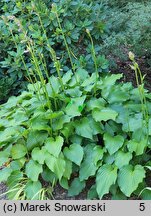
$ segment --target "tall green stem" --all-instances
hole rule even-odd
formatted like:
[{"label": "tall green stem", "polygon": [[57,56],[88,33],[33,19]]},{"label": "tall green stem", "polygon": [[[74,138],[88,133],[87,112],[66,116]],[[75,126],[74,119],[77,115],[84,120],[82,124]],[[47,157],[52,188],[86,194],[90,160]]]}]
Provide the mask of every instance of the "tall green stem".
[{"label": "tall green stem", "polygon": [[97,83],[99,75],[98,70],[97,61],[94,45],[93,40],[89,30],[87,28],[86,31],[90,39],[91,43],[91,51],[94,63],[95,67],[96,80],[95,83],[94,92],[96,96],[97,84]]}]

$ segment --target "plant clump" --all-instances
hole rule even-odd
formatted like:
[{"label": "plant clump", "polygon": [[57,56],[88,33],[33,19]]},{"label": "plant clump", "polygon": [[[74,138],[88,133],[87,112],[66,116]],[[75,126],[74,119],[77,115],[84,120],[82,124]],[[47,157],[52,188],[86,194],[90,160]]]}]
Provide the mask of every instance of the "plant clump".
[{"label": "plant clump", "polygon": [[150,150],[151,146],[150,141],[151,136],[150,120],[151,112],[150,108],[151,100],[151,95],[145,90],[146,105],[148,110],[149,120],[148,125],[143,115],[140,94],[138,88],[134,88],[130,83],[116,83],[122,76],[121,74],[104,76],[104,78],[99,76],[97,82],[95,72],[91,75],[84,69],[79,68],[76,72],[76,77],[70,70],[62,76],[63,89],[58,77],[51,76],[49,81],[46,85],[49,99],[45,96],[41,82],[28,85],[28,90],[16,97],[11,97],[8,102],[0,106],[0,146],[1,150],[0,165],[5,165],[5,168],[1,170],[0,181],[6,181],[9,189],[8,194],[9,198],[14,198],[17,192],[20,198],[22,194],[18,185],[22,185],[22,190],[24,195],[24,199],[40,199],[43,187],[41,182],[46,181],[51,189],[51,194],[54,185],[58,182],[62,187],[68,190],[68,195],[73,196],[79,194],[86,186],[88,179],[94,179],[94,183],[88,193],[88,199],[101,198],[106,194],[110,192],[113,198],[130,197],[137,189],[140,193],[140,188],[145,187],[146,165],[150,166]]}]

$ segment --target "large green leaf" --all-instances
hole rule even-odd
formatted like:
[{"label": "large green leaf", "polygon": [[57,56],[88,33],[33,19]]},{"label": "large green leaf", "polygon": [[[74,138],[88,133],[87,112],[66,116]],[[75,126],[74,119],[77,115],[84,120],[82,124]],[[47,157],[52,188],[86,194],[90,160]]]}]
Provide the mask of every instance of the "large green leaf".
[{"label": "large green leaf", "polygon": [[25,189],[25,193],[28,201],[29,200],[39,200],[40,198],[40,192],[42,188],[42,186],[40,182],[39,181],[33,182],[32,181],[28,181],[28,184],[27,182]]},{"label": "large green leaf", "polygon": [[117,177],[117,167],[107,164],[106,164],[99,168],[99,169],[96,176],[96,189],[100,199],[107,193],[108,193],[111,186],[111,185],[115,184]]},{"label": "large green leaf", "polygon": [[90,176],[94,176],[96,172],[96,170],[99,168],[93,163],[88,163],[90,162],[85,160],[81,165],[80,168],[80,177],[79,175],[80,181],[87,180]]},{"label": "large green leaf", "polygon": [[30,131],[27,137],[27,146],[28,150],[31,150],[35,147],[41,146],[44,142],[46,139],[48,135],[48,134],[47,132],[39,131],[31,130],[33,131]]},{"label": "large green leaf", "polygon": [[77,134],[86,138],[93,139],[93,132],[90,126],[88,118],[84,117],[81,121],[77,121],[75,124],[75,129]]},{"label": "large green leaf", "polygon": [[98,134],[102,132],[102,128],[103,126],[99,123],[94,121],[92,118],[88,117],[84,117],[82,120],[78,121],[76,121],[74,125],[75,127],[76,133],[81,136],[86,138],[93,139],[93,135],[94,135]]},{"label": "large green leaf", "polygon": [[59,93],[60,87],[61,87],[59,78],[54,76],[51,76],[50,81],[51,85],[53,89],[53,90],[56,94]]},{"label": "large green leaf", "polygon": [[68,184],[68,180],[66,178],[62,177],[59,183],[60,183],[61,187],[62,187],[67,190],[68,190],[69,186]]},{"label": "large green leaf", "polygon": [[88,200],[92,200],[98,198],[98,195],[96,189],[96,185],[92,185],[92,186],[88,192],[87,197]]},{"label": "large green leaf", "polygon": [[136,165],[134,168],[132,165],[127,165],[123,167],[122,167],[119,172],[118,175],[118,183],[121,190],[127,197],[131,197],[130,196],[137,188],[139,184],[140,183],[142,182],[144,177],[145,177],[145,172],[144,168],[140,165]]},{"label": "large green leaf", "polygon": [[144,200],[151,200],[151,187],[147,187],[146,189],[145,187],[141,194],[141,198]]},{"label": "large green leaf", "polygon": [[54,172],[54,168],[57,158],[52,155],[48,152],[46,152],[45,155],[45,162],[49,169],[53,172]]},{"label": "large green leaf", "polygon": [[7,151],[3,151],[1,152],[0,153],[0,166],[1,166],[6,162],[9,160],[9,153],[5,152]]},{"label": "large green leaf", "polygon": [[78,86],[75,87],[70,89],[65,90],[65,92],[66,94],[71,96],[72,97],[81,97],[82,93],[82,91],[80,91],[80,87]]},{"label": "large green leaf", "polygon": [[68,191],[68,196],[75,196],[78,195],[81,191],[82,193],[82,191],[85,187],[85,181],[80,181],[80,179],[79,178],[75,178],[72,182],[70,187]]},{"label": "large green leaf", "polygon": [[65,115],[63,115],[59,117],[54,120],[53,119],[52,127],[54,131],[59,130],[63,128],[64,124],[70,122],[70,118],[71,119],[68,115],[63,114]]},{"label": "large green leaf", "polygon": [[113,103],[119,103],[125,101],[127,101],[129,98],[130,97],[129,92],[124,91],[121,87],[120,90],[118,86],[116,87],[114,87],[114,88],[110,93],[107,99],[110,104]]},{"label": "large green leaf", "polygon": [[62,128],[61,132],[64,136],[66,139],[66,140],[70,139],[68,138],[72,136],[74,132],[74,128],[73,123],[75,122],[71,122],[69,123],[64,125],[63,130]]},{"label": "large green leaf", "polygon": [[126,152],[120,151],[119,150],[115,158],[115,165],[119,168],[123,167],[124,165],[128,165],[130,160],[132,159],[132,153],[130,152],[124,153]]},{"label": "large green leaf", "polygon": [[51,182],[52,184],[56,183],[58,179],[56,175],[54,174],[56,173],[54,173],[47,167],[46,166],[42,173],[41,175],[42,175],[43,180],[47,182]]},{"label": "large green leaf", "polygon": [[60,180],[64,173],[65,172],[66,164],[65,160],[62,153],[57,157],[57,158],[52,155],[51,154],[47,152],[46,155],[45,162],[49,169],[56,174],[56,175],[59,179]]},{"label": "large green leaf", "polygon": [[11,175],[12,169],[8,167],[5,167],[7,168],[2,168],[4,169],[0,170],[0,182],[4,182],[7,181],[8,177]]},{"label": "large green leaf", "polygon": [[96,122],[97,121],[105,121],[110,120],[110,119],[115,121],[116,118],[118,114],[117,112],[109,108],[105,108],[101,109],[95,108],[94,110],[93,108],[92,115]]},{"label": "large green leaf", "polygon": [[113,75],[107,76],[103,79],[103,83],[102,88],[104,89],[105,88],[109,88],[115,84],[115,82],[121,78],[122,78],[123,75],[121,74],[111,74]]},{"label": "large green leaf", "polygon": [[[21,189],[19,183],[22,182],[23,178],[23,173],[20,171],[13,171],[9,177],[8,177],[7,181],[7,185],[9,189],[8,192],[7,197],[8,195],[8,198],[12,200],[12,198],[13,200],[19,190]],[[17,190],[14,190],[15,189]]]},{"label": "large green leaf", "polygon": [[63,74],[62,81],[64,85],[70,81],[73,74],[71,70],[67,71],[64,75]]},{"label": "large green leaf", "polygon": [[104,99],[103,98],[95,99],[97,98],[94,98],[90,99],[87,103],[86,108],[88,111],[92,110],[96,108],[101,109],[105,106],[106,103]]},{"label": "large green leaf", "polygon": [[44,164],[45,159],[45,155],[46,151],[44,148],[40,149],[39,147],[35,147],[32,151],[31,155],[33,160],[38,162],[40,164]]},{"label": "large green leaf", "polygon": [[26,161],[26,158],[24,157],[16,160],[13,160],[10,164],[11,169],[14,171],[20,171],[20,170],[24,165]]},{"label": "large green leaf", "polygon": [[24,157],[27,153],[27,147],[26,149],[25,145],[21,144],[17,144],[13,146],[11,150],[11,155],[13,159],[18,159]]},{"label": "large green leaf", "polygon": [[86,99],[86,96],[81,96],[83,97],[72,98],[69,104],[66,106],[65,111],[67,115],[71,117],[80,116],[81,114],[81,108],[83,107],[85,99]]},{"label": "large green leaf", "polygon": [[127,144],[128,149],[130,152],[134,152],[137,154],[135,155],[140,155],[144,153],[144,150],[147,145],[147,140],[144,139],[139,142],[136,141],[132,139],[133,140],[128,141]]},{"label": "large green leaf", "polygon": [[83,153],[84,155],[83,149],[80,145],[76,144],[71,144],[69,148],[67,147],[65,147],[63,153],[64,151],[64,155],[71,161],[80,166],[81,162],[83,158]]},{"label": "large green leaf", "polygon": [[47,139],[45,143],[45,149],[51,154],[56,157],[58,157],[59,153],[60,154],[62,146],[63,146],[63,142],[64,142],[63,138],[60,136],[56,137],[54,140],[52,137]]},{"label": "large green leaf", "polygon": [[81,181],[86,180],[91,176],[95,175],[97,168],[98,170],[97,162],[103,158],[103,153],[104,153],[103,149],[99,146],[93,145],[87,145],[85,148],[85,154],[84,159],[80,167],[79,177]]},{"label": "large green leaf", "polygon": [[12,116],[14,121],[14,125],[19,125],[28,120],[28,117],[26,113],[23,109],[18,109]]},{"label": "large green leaf", "polygon": [[122,124],[123,123],[122,129],[127,132],[130,131],[134,132],[135,131],[139,129],[140,127],[140,130],[143,126],[143,118],[142,113],[138,113],[138,114],[133,115],[135,116],[127,116],[126,122],[123,118]]},{"label": "large green leaf", "polygon": [[66,163],[65,170],[63,176],[69,180],[71,176],[72,172],[72,162],[66,159],[65,162]]},{"label": "large green leaf", "polygon": [[60,181],[65,171],[66,166],[66,162],[65,162],[63,154],[61,153],[57,159],[54,165],[54,172],[58,178]]},{"label": "large green leaf", "polygon": [[78,68],[76,72],[76,77],[77,81],[81,83],[82,82],[88,78],[89,78],[89,74],[88,73],[85,69],[81,68]]},{"label": "large green leaf", "polygon": [[43,169],[42,170],[42,165],[31,159],[26,165],[25,172],[28,177],[29,178],[33,181],[37,181],[40,173],[42,173]]},{"label": "large green leaf", "polygon": [[12,138],[16,136],[17,134],[18,136],[18,132],[16,127],[10,127],[6,128],[4,131],[0,131],[0,146],[4,143],[12,140]]},{"label": "large green leaf", "polygon": [[123,146],[124,141],[124,137],[120,135],[119,135],[112,137],[109,133],[105,133],[104,136],[105,147],[106,147],[110,155],[114,154],[119,149]]},{"label": "large green leaf", "polygon": [[30,121],[31,125],[33,130],[39,130],[37,131],[44,130],[49,131],[50,126],[49,128],[47,124],[48,122],[48,121],[45,117],[44,113],[41,113],[41,114],[37,116],[35,115]]}]

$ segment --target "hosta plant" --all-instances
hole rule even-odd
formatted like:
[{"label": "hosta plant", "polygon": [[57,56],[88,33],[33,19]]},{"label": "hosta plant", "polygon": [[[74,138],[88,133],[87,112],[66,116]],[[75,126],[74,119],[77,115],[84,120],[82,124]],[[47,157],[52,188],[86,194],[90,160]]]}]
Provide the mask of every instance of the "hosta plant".
[{"label": "hosta plant", "polygon": [[[52,187],[57,183],[68,190],[68,196],[75,196],[85,189],[87,183],[91,179],[93,184],[88,193],[88,199],[98,198],[101,199],[106,194],[110,192],[113,199],[125,199],[133,194],[136,190],[140,193],[142,189],[141,185],[147,186],[145,182],[146,176],[146,167],[150,160],[151,110],[151,94],[144,90],[145,104],[142,103],[139,88],[133,88],[132,83],[126,83],[116,82],[123,76],[120,74],[101,77],[97,73],[89,74],[86,70],[79,68],[74,75],[70,69],[62,78],[51,76],[48,83],[45,83],[45,89],[41,82],[28,85],[28,90],[16,97],[11,97],[8,102],[0,106],[0,166],[4,166],[0,173],[0,182],[6,182],[8,189],[8,195],[9,199],[15,199],[16,193],[21,194],[24,199],[41,199],[41,193],[49,188],[52,193]],[[147,109],[147,116],[143,115]]]}]

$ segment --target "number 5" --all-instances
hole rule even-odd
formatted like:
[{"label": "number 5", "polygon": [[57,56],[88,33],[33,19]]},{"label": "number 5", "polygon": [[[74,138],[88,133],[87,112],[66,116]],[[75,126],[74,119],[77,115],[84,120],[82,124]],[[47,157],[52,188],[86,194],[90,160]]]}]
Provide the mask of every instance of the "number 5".
[{"label": "number 5", "polygon": [[139,208],[140,211],[144,211],[145,209],[145,203],[140,203]]}]

